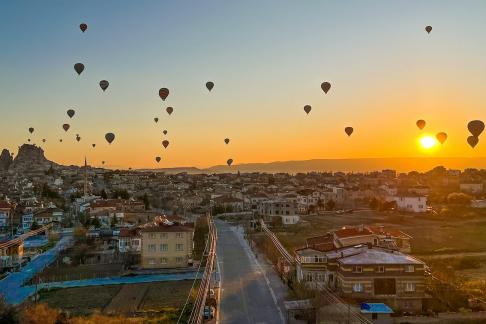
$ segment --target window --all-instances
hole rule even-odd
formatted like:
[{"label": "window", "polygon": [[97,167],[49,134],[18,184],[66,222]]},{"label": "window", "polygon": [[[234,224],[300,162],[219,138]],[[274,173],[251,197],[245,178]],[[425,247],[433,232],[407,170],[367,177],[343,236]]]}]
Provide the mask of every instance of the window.
[{"label": "window", "polygon": [[376,272],[380,273],[384,273],[385,271],[385,267],[383,266],[378,266],[376,270]]},{"label": "window", "polygon": [[406,282],[405,285],[405,291],[408,292],[414,292],[416,287],[416,284],[412,282]]},{"label": "window", "polygon": [[356,273],[362,273],[362,266],[354,266],[353,268],[353,272]]},{"label": "window", "polygon": [[160,244],[160,251],[163,252],[169,251],[168,250],[168,244]]},{"label": "window", "polygon": [[155,252],[156,250],[156,245],[154,244],[149,244],[148,247],[148,251],[151,252]]},{"label": "window", "polygon": [[405,272],[414,272],[414,266],[412,265],[406,265],[405,268]]},{"label": "window", "polygon": [[363,292],[364,290],[363,284],[361,283],[354,283],[353,286],[353,292]]},{"label": "window", "polygon": [[184,249],[184,245],[182,244],[176,244],[176,251],[183,251]]},{"label": "window", "polygon": [[149,233],[149,239],[155,239],[155,233]]},{"label": "window", "polygon": [[160,263],[163,264],[167,264],[168,261],[167,258],[164,257],[160,259]]},{"label": "window", "polygon": [[155,263],[155,259],[151,259],[153,258],[149,259],[148,263],[151,265],[154,265]]},{"label": "window", "polygon": [[161,239],[167,239],[168,237],[168,233],[161,233],[160,236]]},{"label": "window", "polygon": [[177,257],[175,259],[177,264],[178,263],[182,263],[183,262],[183,258],[181,257]]},{"label": "window", "polygon": [[182,238],[183,237],[182,234],[184,233],[176,233],[176,238]]}]

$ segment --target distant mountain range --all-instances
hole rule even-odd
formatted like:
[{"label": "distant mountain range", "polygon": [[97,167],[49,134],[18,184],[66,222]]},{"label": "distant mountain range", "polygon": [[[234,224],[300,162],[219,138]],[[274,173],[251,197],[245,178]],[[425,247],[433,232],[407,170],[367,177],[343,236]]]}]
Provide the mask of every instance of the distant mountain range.
[{"label": "distant mountain range", "polygon": [[[286,173],[339,171],[346,172],[363,172],[380,171],[386,169],[392,169],[400,172],[417,171],[427,171],[441,165],[449,169],[460,169],[471,168],[486,169],[486,157],[469,158],[455,157],[444,158],[434,157],[413,157],[409,158],[368,158],[346,159],[319,159],[295,161],[280,161],[265,163],[255,163],[237,164],[230,167],[223,165],[218,165],[207,168],[185,167],[164,168],[152,169],[139,169],[140,171],[147,170],[158,172],[164,172],[172,174],[186,172],[190,174],[204,173],[255,172],[277,173],[282,172]],[[3,150],[0,155],[0,170],[5,170],[10,168],[21,169],[47,169],[52,166],[63,167],[45,158],[42,148],[29,144],[25,144],[20,147],[17,156],[13,159],[8,150]]]},{"label": "distant mountain range", "polygon": [[437,166],[443,166],[449,169],[460,169],[471,168],[486,169],[486,157],[470,158],[457,158],[415,157],[409,158],[368,158],[346,159],[319,159],[296,161],[281,161],[265,163],[251,163],[234,165],[230,167],[223,165],[219,165],[206,168],[201,168],[189,167],[152,169],[155,171],[170,173],[178,173],[182,172],[193,173],[206,173],[249,172],[258,172],[275,173],[282,172],[287,173],[310,172],[314,171],[319,172],[333,171],[352,172],[361,172],[380,171],[386,169],[392,169],[400,172],[417,171],[427,171],[432,169]]}]

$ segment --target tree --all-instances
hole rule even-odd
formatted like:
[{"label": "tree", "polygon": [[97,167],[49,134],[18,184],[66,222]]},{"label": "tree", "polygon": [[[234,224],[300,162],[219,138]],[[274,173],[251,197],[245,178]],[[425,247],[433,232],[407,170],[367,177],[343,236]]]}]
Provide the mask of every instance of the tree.
[{"label": "tree", "polygon": [[130,198],[130,195],[126,189],[122,189],[124,190],[117,190],[113,192],[112,197],[113,198],[115,199],[120,198],[126,200]]},{"label": "tree", "polygon": [[30,228],[30,230],[35,230],[40,228],[41,226],[34,220]]},{"label": "tree", "polygon": [[113,228],[117,225],[118,221],[117,217],[114,215],[111,220],[111,228]]},{"label": "tree", "polygon": [[450,193],[447,197],[447,201],[452,204],[467,205],[468,205],[471,203],[472,197],[466,194],[462,193]]},{"label": "tree", "polygon": [[372,209],[376,210],[378,209],[380,205],[380,201],[374,197],[370,200],[369,205],[369,207]]},{"label": "tree", "polygon": [[86,228],[82,226],[79,226],[74,229],[74,233],[73,234],[76,242],[85,242],[86,240],[86,236],[87,232]]},{"label": "tree", "polygon": [[147,194],[145,192],[144,195],[140,197],[139,196],[139,200],[140,200],[144,203],[145,207],[146,210],[150,209],[150,202]]},{"label": "tree", "polygon": [[398,208],[397,207],[396,201],[392,200],[394,201],[386,201],[382,202],[379,208],[381,211],[385,211],[390,210]]},{"label": "tree", "polygon": [[102,189],[101,193],[100,194],[101,198],[106,200],[107,198],[108,200],[108,196],[105,189]]},{"label": "tree", "polygon": [[90,224],[96,227],[94,228],[99,228],[101,227],[101,223],[98,217],[97,216],[93,218],[90,223],[92,223]]},{"label": "tree", "polygon": [[334,209],[336,205],[335,201],[331,199],[327,201],[326,204],[326,209],[329,210],[334,210]]}]

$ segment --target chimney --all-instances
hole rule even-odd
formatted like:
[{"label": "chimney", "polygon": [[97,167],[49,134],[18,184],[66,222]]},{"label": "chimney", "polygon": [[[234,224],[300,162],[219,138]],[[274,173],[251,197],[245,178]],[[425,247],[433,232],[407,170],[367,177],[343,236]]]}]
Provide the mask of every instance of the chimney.
[{"label": "chimney", "polygon": [[358,230],[359,232],[363,232],[364,230],[364,225],[362,224],[358,226]]}]

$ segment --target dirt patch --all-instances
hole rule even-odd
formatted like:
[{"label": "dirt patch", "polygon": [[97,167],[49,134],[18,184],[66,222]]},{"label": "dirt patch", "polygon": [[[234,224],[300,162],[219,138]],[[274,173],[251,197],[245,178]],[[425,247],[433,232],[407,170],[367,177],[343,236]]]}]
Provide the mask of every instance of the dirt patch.
[{"label": "dirt patch", "polygon": [[106,286],[84,287],[61,289],[55,289],[48,291],[40,291],[40,302],[46,302],[51,307],[61,309],[68,312],[73,315],[88,315],[94,312],[103,310],[105,307],[120,290],[122,286],[115,285],[111,286]]},{"label": "dirt patch", "polygon": [[151,283],[143,283],[145,284],[129,285],[124,285],[119,291],[116,296],[114,296],[109,304],[105,308],[103,312],[107,314],[121,314],[125,315],[132,314],[136,312],[148,289]]}]

